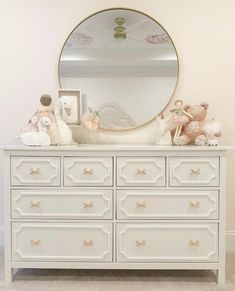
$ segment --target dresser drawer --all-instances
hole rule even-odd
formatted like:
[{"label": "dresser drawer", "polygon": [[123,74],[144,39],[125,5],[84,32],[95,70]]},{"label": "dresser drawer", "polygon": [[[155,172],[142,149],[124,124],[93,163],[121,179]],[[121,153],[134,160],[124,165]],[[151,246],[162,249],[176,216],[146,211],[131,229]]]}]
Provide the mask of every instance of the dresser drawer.
[{"label": "dresser drawer", "polygon": [[56,190],[12,190],[12,218],[37,218],[44,219],[52,218],[71,219],[75,218],[80,219],[112,219],[112,190]]},{"label": "dresser drawer", "polygon": [[16,261],[77,261],[112,262],[112,223],[99,223],[91,224],[73,223],[68,224],[64,223],[28,223],[13,223],[12,228],[12,258]]},{"label": "dresser drawer", "polygon": [[125,224],[119,223],[117,226],[117,261],[120,262],[218,262],[218,227],[217,223],[157,223]]},{"label": "dresser drawer", "polygon": [[64,186],[113,186],[113,163],[111,157],[91,157],[93,158],[85,157],[65,157],[64,160]]},{"label": "dresser drawer", "polygon": [[120,186],[165,186],[165,157],[118,157],[117,160],[117,185]]},{"label": "dresser drawer", "polygon": [[14,186],[60,186],[60,157],[11,157],[11,185]]},{"label": "dresser drawer", "polygon": [[219,186],[219,157],[170,157],[170,186]]},{"label": "dresser drawer", "polygon": [[169,191],[165,190],[117,190],[117,213],[118,219],[218,219],[218,192],[216,191],[203,190],[199,191],[191,190],[173,190]]}]

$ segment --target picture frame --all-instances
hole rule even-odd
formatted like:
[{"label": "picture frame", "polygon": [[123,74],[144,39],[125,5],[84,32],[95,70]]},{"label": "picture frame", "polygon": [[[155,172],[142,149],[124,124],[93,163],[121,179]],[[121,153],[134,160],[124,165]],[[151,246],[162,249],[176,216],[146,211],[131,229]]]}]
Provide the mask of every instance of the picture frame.
[{"label": "picture frame", "polygon": [[82,111],[82,104],[81,91],[77,89],[59,89],[58,92],[58,96],[59,98],[64,97],[66,105],[62,108],[62,112],[61,112],[63,120],[69,125],[81,125]]}]

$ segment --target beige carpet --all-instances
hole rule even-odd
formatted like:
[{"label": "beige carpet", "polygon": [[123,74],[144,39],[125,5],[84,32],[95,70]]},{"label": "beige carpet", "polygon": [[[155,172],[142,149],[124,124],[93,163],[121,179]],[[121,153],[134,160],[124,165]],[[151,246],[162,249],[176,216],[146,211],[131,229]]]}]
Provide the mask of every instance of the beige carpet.
[{"label": "beige carpet", "polygon": [[3,259],[3,253],[1,249],[0,254],[0,290],[17,291],[121,291],[119,290],[128,291],[191,291],[218,290],[235,291],[235,254],[227,254],[226,274],[227,280],[226,285],[222,288],[218,287],[214,280],[214,275],[208,271],[114,271],[110,270],[106,271],[100,270],[52,270],[22,269],[17,271],[15,281],[8,286],[4,286]]}]

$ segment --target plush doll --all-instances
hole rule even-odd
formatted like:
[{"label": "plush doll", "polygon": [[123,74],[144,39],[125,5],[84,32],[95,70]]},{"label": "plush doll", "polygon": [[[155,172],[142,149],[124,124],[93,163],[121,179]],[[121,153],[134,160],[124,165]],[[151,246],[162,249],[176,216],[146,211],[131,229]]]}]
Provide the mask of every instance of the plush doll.
[{"label": "plush doll", "polygon": [[[39,132],[45,131],[40,128],[40,126],[46,126],[46,131],[46,132],[49,136],[51,145],[55,145],[59,144],[59,136],[58,127],[55,119],[53,106],[52,105],[52,99],[50,95],[45,94],[41,96],[40,100],[41,104],[38,109],[37,111],[29,121],[28,123],[23,130],[23,132],[21,136],[21,138],[24,133]],[[27,145],[30,145],[30,134],[27,134]],[[34,140],[33,145],[36,145]],[[23,140],[25,140],[24,138],[22,141],[24,144]],[[37,145],[40,145],[40,141],[39,144]]]},{"label": "plush doll", "polygon": [[189,121],[183,126],[182,131],[182,135],[181,135],[174,140],[175,144],[178,145],[192,144],[201,145],[205,145],[206,143],[206,137],[203,130],[203,122],[207,114],[208,104],[206,103],[202,103],[201,105],[185,106],[184,109],[191,117]]}]

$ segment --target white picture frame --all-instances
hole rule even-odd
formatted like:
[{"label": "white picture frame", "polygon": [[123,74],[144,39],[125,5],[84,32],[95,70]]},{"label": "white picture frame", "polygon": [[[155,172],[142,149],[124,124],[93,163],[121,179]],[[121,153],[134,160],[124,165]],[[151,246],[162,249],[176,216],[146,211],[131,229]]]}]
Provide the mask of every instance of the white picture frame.
[{"label": "white picture frame", "polygon": [[68,105],[67,107],[63,107],[61,114],[64,121],[69,125],[81,125],[82,110],[81,91],[77,89],[59,89],[58,92],[58,96],[59,98],[64,97]]}]

